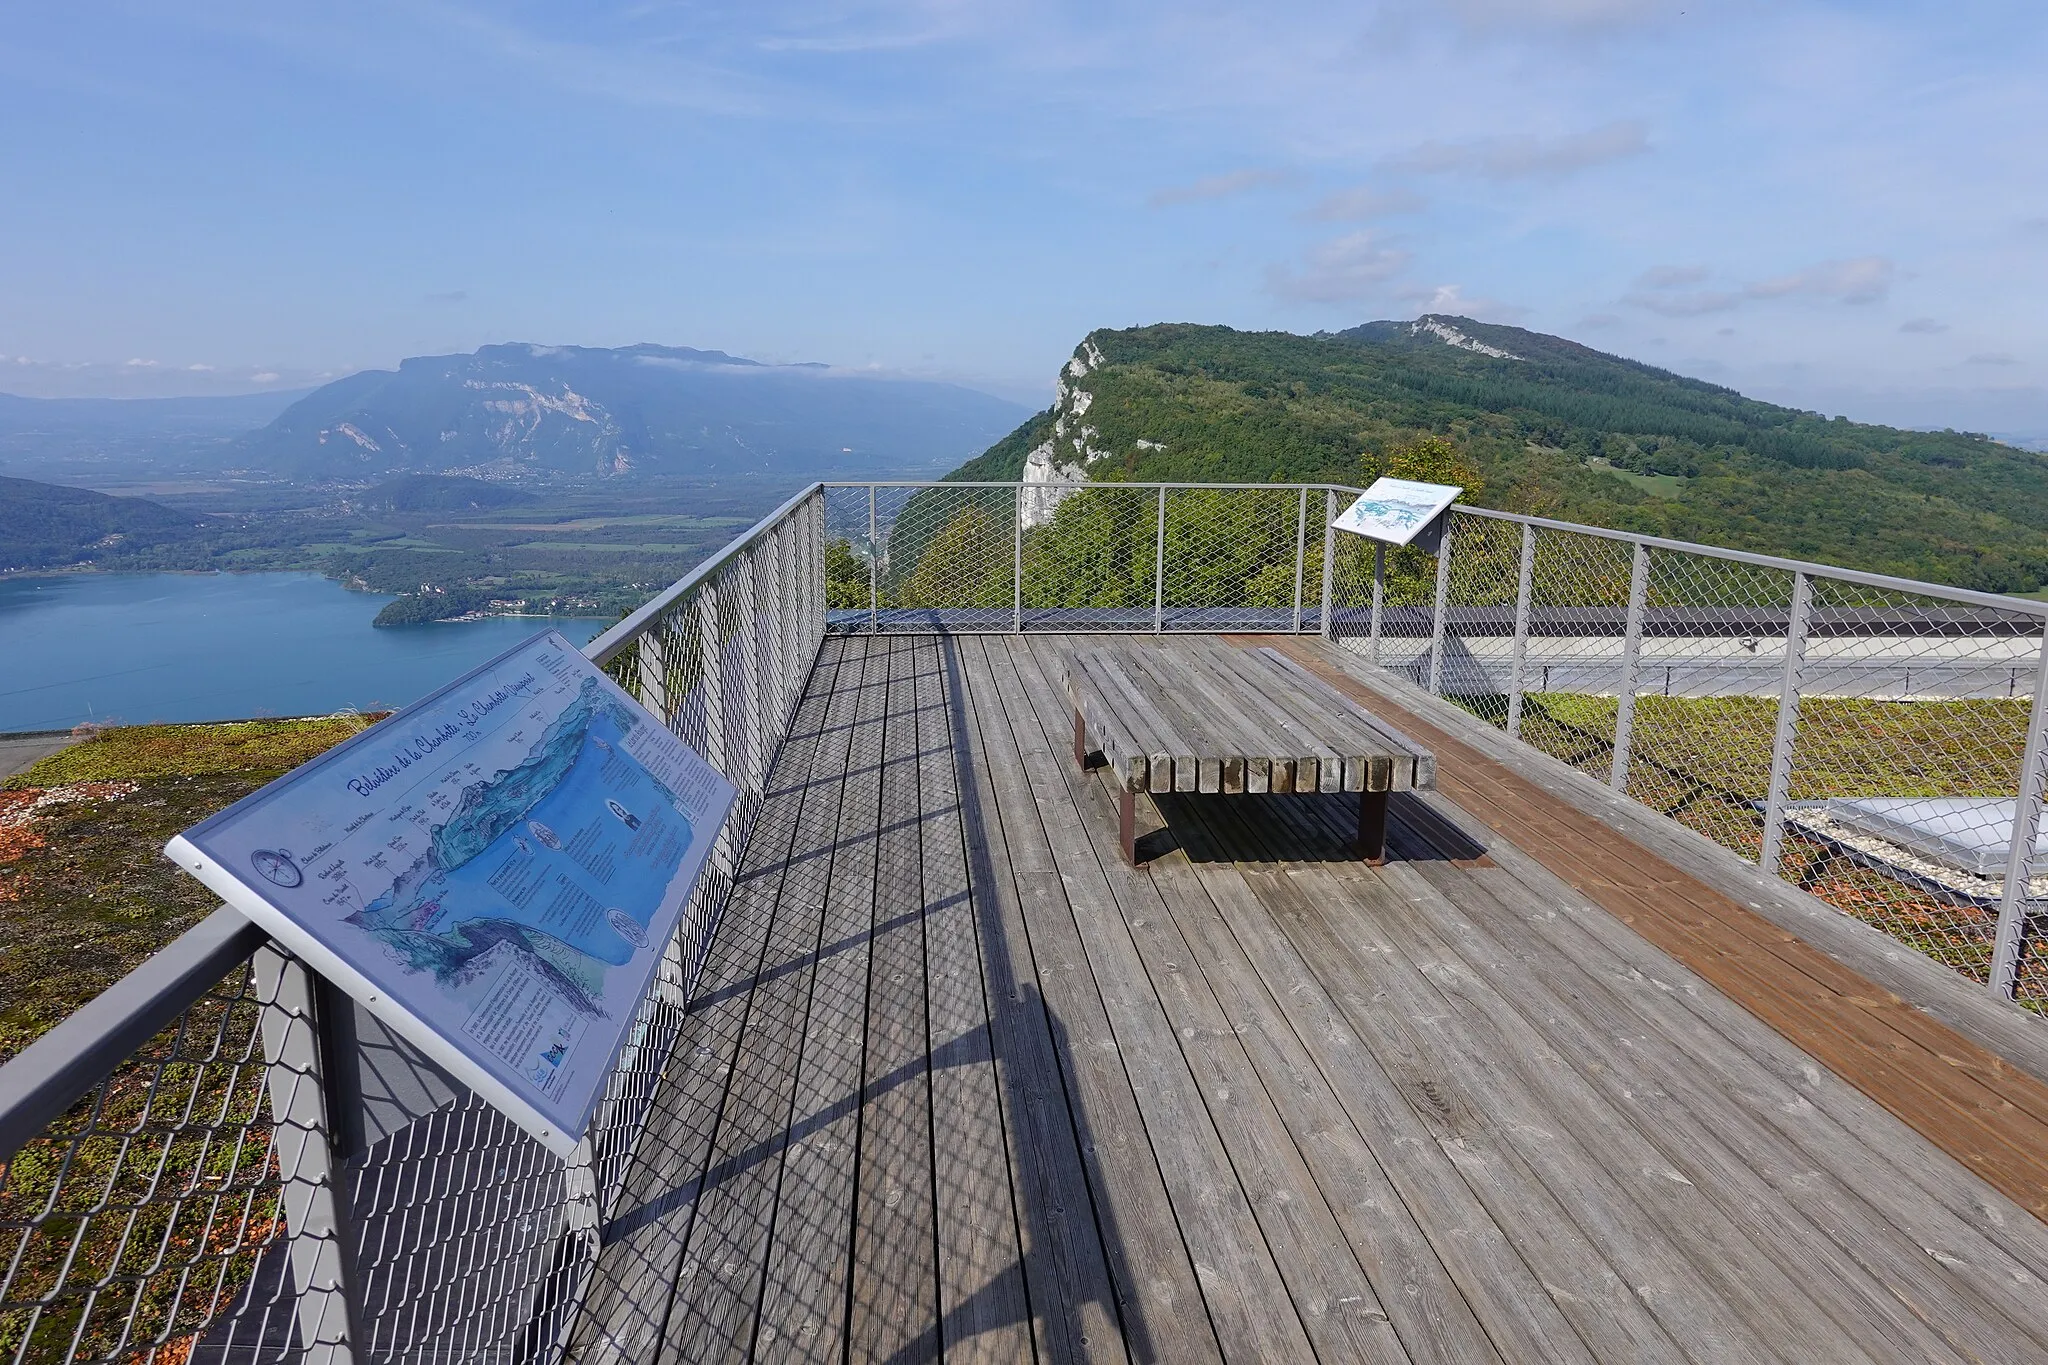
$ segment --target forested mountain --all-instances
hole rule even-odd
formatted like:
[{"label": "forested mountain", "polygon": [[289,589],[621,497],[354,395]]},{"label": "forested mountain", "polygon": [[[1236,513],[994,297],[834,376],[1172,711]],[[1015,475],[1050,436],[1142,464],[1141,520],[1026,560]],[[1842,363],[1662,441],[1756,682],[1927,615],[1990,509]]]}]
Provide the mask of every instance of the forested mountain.
[{"label": "forested mountain", "polygon": [[0,476],[0,571],[63,566],[90,561],[108,553],[202,538],[206,531],[199,518],[143,499],[111,496],[88,490]]},{"label": "forested mountain", "polygon": [[1035,479],[1364,482],[1384,471],[1393,452],[1431,434],[1446,439],[1473,476],[1480,504],[1658,535],[1883,571],[1993,591],[2030,591],[2048,583],[2048,458],[1966,433],[1905,431],[1784,408],[1552,336],[1444,315],[1308,336],[1184,324],[1090,333],[1062,374],[1057,402],[955,472],[954,479]]},{"label": "forested mountain", "polygon": [[474,354],[409,358],[395,371],[365,371],[316,390],[240,443],[240,460],[249,467],[306,479],[357,478],[402,472],[554,472],[583,475],[768,473],[808,477],[834,471],[940,469],[986,444],[1025,413],[1021,406],[955,385],[848,375],[817,365],[768,365],[718,352],[644,345],[613,349],[510,344],[485,347]]}]

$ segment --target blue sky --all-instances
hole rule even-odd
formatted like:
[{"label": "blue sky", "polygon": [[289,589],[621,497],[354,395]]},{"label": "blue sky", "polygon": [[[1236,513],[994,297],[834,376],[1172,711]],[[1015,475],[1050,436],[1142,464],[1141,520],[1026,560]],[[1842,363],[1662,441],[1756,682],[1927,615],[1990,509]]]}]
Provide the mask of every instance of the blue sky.
[{"label": "blue sky", "polygon": [[647,340],[953,379],[1040,402],[1060,362],[1089,328],[1182,320],[1304,331],[1440,310],[1534,327],[1793,403],[1877,419],[2048,436],[2048,16],[2035,4],[1572,0],[1391,0],[1376,4],[861,3],[711,4],[80,4],[0,9],[0,390],[28,393],[213,392],[281,385],[505,339],[609,345]]}]

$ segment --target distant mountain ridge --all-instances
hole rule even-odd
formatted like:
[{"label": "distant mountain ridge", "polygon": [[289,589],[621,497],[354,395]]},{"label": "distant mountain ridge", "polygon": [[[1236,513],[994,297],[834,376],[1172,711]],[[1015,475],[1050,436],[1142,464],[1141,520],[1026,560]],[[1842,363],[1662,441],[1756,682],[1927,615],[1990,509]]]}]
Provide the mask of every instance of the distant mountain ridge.
[{"label": "distant mountain ridge", "polygon": [[1725,388],[1545,334],[1445,314],[1305,336],[1178,323],[1089,333],[1061,371],[1055,403],[947,477],[1056,484],[1108,480],[1360,482],[1383,469],[1391,452],[1425,435],[1446,436],[1482,482],[1481,504],[1598,525],[2004,592],[2028,592],[2048,582],[2048,458],[1969,433],[1906,431],[1762,403]]},{"label": "distant mountain ridge", "polygon": [[520,473],[540,472],[613,477],[644,473],[783,473],[801,476],[866,468],[942,468],[994,439],[1027,409],[957,385],[846,374],[818,364],[770,365],[720,352],[644,344],[611,349],[515,343],[487,346],[471,354],[407,358],[396,371],[368,370],[315,390],[238,444],[238,457],[249,467],[310,479],[360,478],[408,472]]}]

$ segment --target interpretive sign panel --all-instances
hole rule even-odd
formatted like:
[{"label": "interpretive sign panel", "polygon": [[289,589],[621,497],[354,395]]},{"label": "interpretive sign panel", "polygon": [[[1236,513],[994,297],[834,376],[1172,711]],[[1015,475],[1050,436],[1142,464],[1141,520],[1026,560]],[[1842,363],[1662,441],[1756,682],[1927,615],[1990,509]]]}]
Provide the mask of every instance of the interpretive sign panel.
[{"label": "interpretive sign panel", "polygon": [[1376,480],[1356,502],[1339,514],[1331,524],[1336,528],[1399,546],[1409,544],[1453,503],[1463,488],[1382,477]]},{"label": "interpretive sign panel", "polygon": [[545,632],[171,840],[166,854],[552,1149],[566,1155],[587,1131],[606,1080],[735,793],[730,783],[555,632]]}]

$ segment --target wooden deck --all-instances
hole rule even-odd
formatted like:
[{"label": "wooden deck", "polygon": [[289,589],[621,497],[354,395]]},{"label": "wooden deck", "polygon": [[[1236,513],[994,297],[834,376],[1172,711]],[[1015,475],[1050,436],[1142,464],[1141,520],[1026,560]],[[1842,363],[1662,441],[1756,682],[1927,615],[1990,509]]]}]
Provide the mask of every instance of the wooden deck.
[{"label": "wooden deck", "polygon": [[[1356,796],[1159,796],[1165,829],[1140,802],[1149,865],[1123,865],[1109,776],[1075,770],[1062,658],[1079,637],[829,639],[784,752],[705,980],[605,1241],[578,1361],[1912,1361],[2027,1361],[2048,1358],[2048,1227],[2037,1219],[2034,1077],[1984,1078],[1961,1040],[1946,1048],[1973,1090],[1943,1145],[1942,1090],[1901,1050],[1888,1054],[1909,1111],[1870,1098],[1878,1083],[1822,1027],[1827,1005],[1808,991],[1779,1013],[1726,962],[1750,950],[1655,927],[1685,920],[1703,887],[1658,873],[1627,924],[1609,892],[1665,862],[1575,815],[1477,750],[1444,749],[1444,793],[1394,798],[1390,864],[1373,870],[1348,853]],[[1871,1018],[1881,991],[1840,968],[1833,982]]]}]

